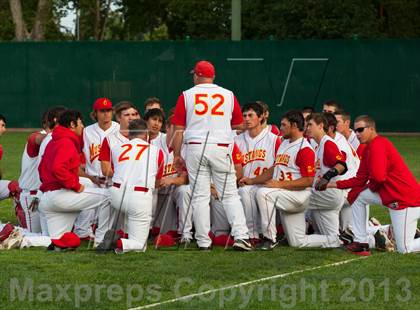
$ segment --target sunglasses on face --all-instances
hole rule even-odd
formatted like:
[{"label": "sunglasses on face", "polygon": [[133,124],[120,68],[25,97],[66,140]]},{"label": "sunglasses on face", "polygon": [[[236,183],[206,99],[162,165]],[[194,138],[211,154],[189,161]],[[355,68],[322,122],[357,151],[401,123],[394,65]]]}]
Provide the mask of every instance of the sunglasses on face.
[{"label": "sunglasses on face", "polygon": [[354,131],[358,133],[362,133],[364,130],[364,129],[369,127],[370,126],[367,126],[363,127],[355,128]]}]

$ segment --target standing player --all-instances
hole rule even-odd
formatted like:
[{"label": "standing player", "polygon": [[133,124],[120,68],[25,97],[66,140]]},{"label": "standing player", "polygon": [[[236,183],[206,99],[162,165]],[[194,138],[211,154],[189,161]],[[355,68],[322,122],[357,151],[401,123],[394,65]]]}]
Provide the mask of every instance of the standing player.
[{"label": "standing player", "polygon": [[95,184],[99,185],[104,184],[105,178],[101,170],[101,164],[99,160],[99,156],[102,142],[106,136],[113,134],[119,131],[119,123],[112,121],[113,114],[112,103],[108,98],[98,98],[93,105],[93,111],[91,114],[92,119],[96,121],[96,123],[86,127],[83,132],[83,151],[86,161],[84,172],[85,172],[85,176],[92,180]]},{"label": "standing player", "polygon": [[69,110],[61,114],[58,121],[59,125],[54,130],[52,134],[52,139],[46,148],[39,167],[39,171],[41,182],[40,190],[44,193],[39,208],[46,216],[49,234],[52,239],[58,239],[65,233],[71,231],[77,216],[82,210],[99,207],[104,204],[109,204],[108,198],[103,189],[91,188],[87,189],[80,183],[78,174],[80,167],[80,154],[81,150],[80,139],[83,129],[82,117],[79,111]]},{"label": "standing player", "polygon": [[337,120],[337,131],[343,135],[357,153],[360,159],[361,158],[362,158],[363,151],[366,146],[366,144],[361,144],[356,135],[354,131],[350,128],[351,118],[349,113],[344,111],[340,111],[335,113],[335,116]]},{"label": "standing player", "polygon": [[222,198],[224,207],[230,214],[233,221],[232,234],[235,239],[234,249],[251,250],[246,222],[238,193],[234,168],[229,147],[233,143],[232,130],[243,128],[243,119],[238,101],[232,92],[213,83],[215,76],[214,66],[208,61],[199,61],[192,72],[195,86],[183,92],[178,98],[173,119],[176,131],[174,143],[174,161],[177,167],[182,166],[181,149],[182,141],[187,144],[186,151],[186,163],[191,189],[191,203],[196,231],[195,236],[200,250],[211,250],[211,240],[208,235],[210,230],[210,185],[212,178],[218,194]]},{"label": "standing player", "polygon": [[155,187],[155,182],[161,178],[163,173],[163,152],[156,147],[148,143],[147,125],[143,120],[137,119],[129,122],[129,135],[130,141],[121,142],[113,146],[111,150],[112,163],[114,168],[114,173],[112,179],[113,185],[110,189],[111,204],[115,212],[121,212],[127,216],[127,220],[128,238],[122,238],[115,242],[111,247],[116,247],[120,252],[137,251],[145,251],[151,218],[152,210],[152,191]]},{"label": "standing player", "polygon": [[331,240],[335,240],[339,233],[339,213],[341,208],[344,203],[344,193],[342,190],[332,189],[320,192],[319,190],[325,189],[329,180],[338,180],[347,170],[346,160],[345,155],[341,153],[337,145],[332,138],[327,135],[328,129],[328,122],[324,115],[319,113],[313,113],[309,118],[307,129],[307,134],[317,142],[317,148],[315,149],[316,157],[316,172],[314,185],[309,202],[309,207],[317,230],[323,235],[330,236]]},{"label": "standing player", "polygon": [[[109,135],[102,141],[99,157],[99,161],[101,162],[101,169],[104,176],[109,178],[113,176],[113,172],[111,152],[112,147],[123,142],[128,142],[128,130],[129,122],[135,119],[140,119],[139,113],[136,107],[130,102],[126,101],[121,101],[115,107],[115,116],[120,125],[120,130]],[[112,226],[116,214],[112,208],[108,205],[105,205],[98,210],[98,226],[95,233],[95,239],[94,248],[101,243],[105,234]]]},{"label": "standing player", "polygon": [[328,113],[333,113],[333,114],[338,112],[342,110],[342,108],[340,104],[335,100],[328,100],[323,103],[323,113],[327,112]]},{"label": "standing player", "polygon": [[[245,105],[242,109],[244,123],[246,131],[235,138],[235,142],[238,146],[242,154],[243,162],[243,173],[244,177],[251,178],[258,176],[273,166],[276,154],[281,142],[280,138],[269,130],[269,128],[263,128],[262,125],[265,117],[261,105],[256,102]],[[251,240],[255,243],[259,237],[261,225],[260,220],[260,216],[256,200],[256,192],[260,186],[254,185],[246,185],[239,188],[239,194],[241,198],[245,213],[248,228]]]},{"label": "standing player", "polygon": [[420,239],[415,239],[417,223],[420,218],[420,187],[416,180],[401,157],[397,150],[389,140],[379,135],[376,130],[376,123],[371,117],[364,115],[355,119],[354,129],[361,143],[367,144],[357,176],[349,179],[329,183],[327,187],[343,189],[357,187],[364,188],[352,205],[353,217],[353,230],[355,237],[354,242],[347,247],[350,252],[360,255],[370,255],[367,230],[368,210],[366,206],[372,204],[383,205],[389,208],[394,236],[398,252],[403,253],[420,252]]},{"label": "standing player", "polygon": [[274,134],[278,136],[281,136],[281,132],[278,127],[274,124],[268,124],[269,114],[270,114],[269,110],[269,106],[263,101],[257,101],[258,104],[262,107],[263,111],[263,119],[262,128],[264,129],[268,127],[268,130]]}]

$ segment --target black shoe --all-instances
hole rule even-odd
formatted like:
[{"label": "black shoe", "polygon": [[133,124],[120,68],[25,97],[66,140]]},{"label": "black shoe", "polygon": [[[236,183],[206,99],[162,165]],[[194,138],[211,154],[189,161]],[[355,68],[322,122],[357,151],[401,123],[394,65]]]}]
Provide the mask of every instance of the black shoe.
[{"label": "black shoe", "polygon": [[278,244],[278,242],[275,242],[265,237],[264,238],[262,242],[258,247],[257,249],[259,250],[268,251],[274,249]]},{"label": "black shoe", "polygon": [[52,243],[47,247],[47,251],[54,252],[65,252],[69,250],[69,248],[62,248],[57,246]]},{"label": "black shoe", "polygon": [[354,239],[354,235],[352,231],[348,228],[346,229],[340,233],[339,238],[343,243],[344,245],[348,245],[352,243],[353,243]]},{"label": "black shoe", "polygon": [[212,250],[212,247],[210,246],[208,247],[198,247],[199,252],[200,251],[207,252]]},{"label": "black shoe", "polygon": [[241,239],[236,239],[233,245],[233,247],[235,250],[242,251],[250,251],[253,249],[252,246],[252,245],[249,240]]},{"label": "black shoe", "polygon": [[99,253],[104,253],[106,252],[115,250],[117,246],[117,242],[120,237],[115,230],[111,229],[105,233],[104,238],[100,244],[96,247],[96,252]]},{"label": "black shoe", "polygon": [[345,245],[346,250],[353,254],[361,256],[370,256],[371,254],[369,246],[369,244],[367,243],[352,242],[352,243],[346,246]]}]

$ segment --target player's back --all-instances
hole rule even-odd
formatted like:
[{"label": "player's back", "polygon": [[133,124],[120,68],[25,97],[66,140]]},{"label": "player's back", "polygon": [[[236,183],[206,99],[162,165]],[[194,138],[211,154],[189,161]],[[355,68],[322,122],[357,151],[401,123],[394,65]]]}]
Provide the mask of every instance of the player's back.
[{"label": "player's back", "polygon": [[183,92],[185,102],[186,118],[186,129],[184,138],[186,142],[204,142],[208,132],[208,143],[232,143],[231,130],[231,124],[232,114],[234,107],[235,100],[232,92],[215,84],[199,84]]},{"label": "player's back", "polygon": [[139,138],[135,138],[127,142],[124,142],[117,144],[111,148],[112,157],[112,161],[114,168],[114,174],[112,179],[114,183],[123,184],[127,184],[127,186],[138,186],[153,189],[155,186],[155,180],[158,175],[162,173],[163,165],[163,154],[157,147]]}]

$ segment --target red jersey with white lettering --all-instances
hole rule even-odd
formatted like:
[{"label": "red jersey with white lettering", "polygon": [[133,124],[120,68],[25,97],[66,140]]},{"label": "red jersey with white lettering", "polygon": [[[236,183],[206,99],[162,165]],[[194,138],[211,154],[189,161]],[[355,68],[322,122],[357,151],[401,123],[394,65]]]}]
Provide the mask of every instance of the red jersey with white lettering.
[{"label": "red jersey with white lettering", "polygon": [[21,174],[18,181],[21,189],[29,191],[37,190],[41,184],[39,177],[38,166],[38,160],[40,145],[36,144],[36,139],[39,134],[47,134],[43,129],[42,131],[34,133],[30,135],[25,146],[24,151],[22,155],[21,166]]},{"label": "red jersey with white lettering", "polygon": [[[324,135],[321,140],[319,144],[315,150],[316,158],[315,169],[316,167],[316,173],[314,183],[324,175],[330,168],[334,167],[337,162],[346,162],[346,155],[341,153],[337,145],[332,138],[327,135]],[[332,177],[331,181],[335,181],[343,179],[343,176],[339,176]]]},{"label": "red jersey with white lettering", "polygon": [[303,137],[292,142],[288,139],[285,139],[281,144],[277,152],[274,167],[273,180],[290,181],[299,179],[303,177],[311,177],[315,176],[315,153],[306,138]]},{"label": "red jersey with white lettering", "polygon": [[337,132],[335,134],[334,140],[338,147],[341,152],[341,153],[345,154],[346,159],[347,171],[343,176],[342,180],[343,179],[354,177],[356,174],[360,164],[360,160],[356,152],[343,135]]},{"label": "red jersey with white lettering", "polygon": [[264,171],[273,166],[277,151],[281,143],[280,137],[272,133],[268,127],[265,127],[256,137],[252,138],[247,131],[239,135],[235,138],[235,142],[238,146],[242,154],[242,158],[243,172],[245,177],[254,177],[259,175]]},{"label": "red jersey with white lettering", "polygon": [[112,163],[114,168],[113,182],[121,184],[125,184],[130,187],[144,187],[150,189],[154,189],[156,179],[161,179],[163,174],[164,158],[163,152],[153,145],[139,138],[135,138],[127,142],[123,142],[115,145],[111,148]]},{"label": "red jersey with white lettering", "polygon": [[100,161],[107,161],[111,162],[111,149],[116,145],[125,142],[129,142],[130,140],[119,131],[116,132],[105,137],[101,145],[100,153],[98,159]]},{"label": "red jersey with white lettering", "polygon": [[113,133],[118,132],[120,127],[118,123],[112,121],[111,127],[104,131],[104,130],[99,127],[98,123],[93,124],[84,128],[83,133],[83,142],[84,140],[83,152],[86,160],[85,167],[85,171],[87,175],[103,177],[101,169],[101,165],[99,160],[99,156],[102,142],[106,136]]},{"label": "red jersey with white lettering", "polygon": [[234,141],[231,132],[231,126],[243,124],[243,119],[241,109],[237,100],[232,91],[226,89],[214,84],[199,84],[181,93],[179,97],[176,105],[172,124],[185,127],[184,138],[184,142],[199,142],[204,143],[208,135],[207,143],[214,144],[230,144]]}]

